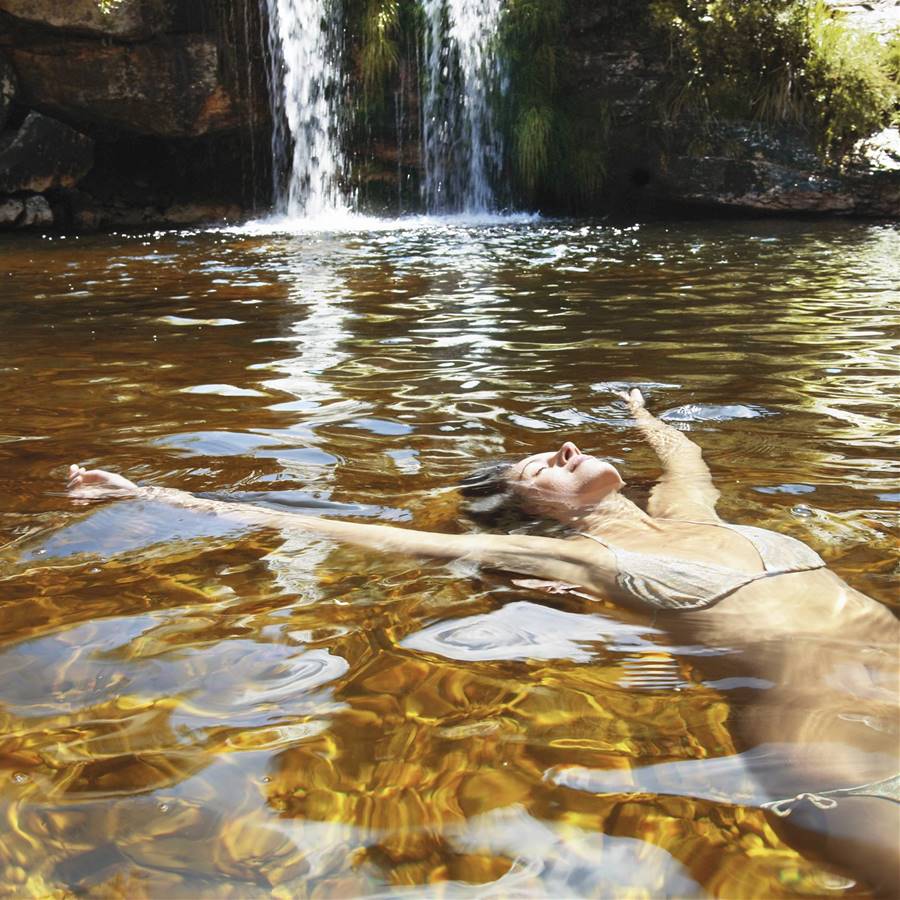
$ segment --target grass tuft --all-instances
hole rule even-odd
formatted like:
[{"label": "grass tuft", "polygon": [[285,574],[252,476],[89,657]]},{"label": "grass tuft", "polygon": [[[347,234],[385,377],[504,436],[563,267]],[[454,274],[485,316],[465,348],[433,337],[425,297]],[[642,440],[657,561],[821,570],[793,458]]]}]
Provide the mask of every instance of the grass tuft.
[{"label": "grass tuft", "polygon": [[360,69],[365,89],[369,93],[380,87],[399,65],[399,52],[395,36],[398,29],[400,14],[399,0],[369,0],[364,13],[362,27],[362,45],[360,55]]}]

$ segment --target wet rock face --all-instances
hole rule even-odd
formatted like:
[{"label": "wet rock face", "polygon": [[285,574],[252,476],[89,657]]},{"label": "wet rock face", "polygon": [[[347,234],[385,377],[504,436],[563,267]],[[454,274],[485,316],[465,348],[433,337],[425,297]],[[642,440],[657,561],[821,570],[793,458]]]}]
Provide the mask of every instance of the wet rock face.
[{"label": "wet rock face", "polygon": [[22,21],[84,34],[91,34],[129,40],[142,39],[163,33],[172,25],[175,13],[173,0],[121,0],[106,12],[102,11],[97,0],[20,0],[0,0],[0,10]]},{"label": "wet rock face", "polygon": [[870,148],[862,147],[851,163],[840,169],[824,165],[801,133],[733,123],[721,126],[704,153],[676,153],[666,159],[658,177],[659,187],[674,201],[708,207],[764,213],[803,213],[900,217],[900,158],[891,158],[889,134]]},{"label": "wet rock face", "polygon": [[17,198],[8,197],[10,198],[0,198],[0,229],[5,229],[14,227],[24,212],[24,200]]},{"label": "wet rock face", "polygon": [[670,162],[666,174],[672,198],[697,205],[767,213],[825,213],[873,216],[900,217],[900,173],[878,172],[833,172],[818,170],[800,170],[764,160],[737,160],[718,157],[677,157]]},{"label": "wet rock face", "polygon": [[232,98],[219,80],[217,44],[201,36],[171,36],[136,45],[111,45],[86,40],[37,45],[11,49],[11,57],[18,72],[22,99],[30,105],[73,121],[109,126],[134,133],[176,138],[232,129],[239,123]]},{"label": "wet rock face", "polygon": [[140,226],[239,217],[241,205],[255,206],[270,182],[257,149],[267,138],[267,114],[259,3],[255,0],[114,0],[103,13],[97,0],[0,0],[0,229],[48,226],[86,230],[127,223]]},{"label": "wet rock face", "polygon": [[35,194],[26,198],[24,202],[24,214],[17,226],[23,228],[45,228],[53,225],[54,217],[50,206],[46,198],[39,194]]},{"label": "wet rock face", "polygon": [[64,124],[41,114],[33,112],[27,116],[19,131],[0,137],[0,193],[10,194],[27,191],[41,192],[56,188],[70,188],[75,186],[93,166],[93,140]]},{"label": "wet rock face", "polygon": [[12,103],[15,98],[17,91],[17,79],[13,68],[1,51],[0,54],[0,132],[4,128]]}]

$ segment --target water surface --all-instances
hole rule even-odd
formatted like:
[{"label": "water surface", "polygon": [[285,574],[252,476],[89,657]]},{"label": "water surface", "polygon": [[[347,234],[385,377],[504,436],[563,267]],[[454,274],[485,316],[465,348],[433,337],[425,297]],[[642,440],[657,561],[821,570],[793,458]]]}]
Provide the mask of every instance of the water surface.
[{"label": "water surface", "polygon": [[0,677],[0,878],[22,897],[59,890],[108,896],[726,896],[867,895],[867,888],[793,848],[777,833],[744,775],[728,721],[759,685],[717,681],[703,674],[710,647],[679,645],[648,619],[575,596],[550,597],[498,575],[369,553],[274,530],[247,531],[206,516],[138,501],[76,506],[60,488],[69,461],[114,468],[137,480],[306,512],[453,532],[475,528],[459,513],[455,483],[483,460],[547,450],[567,439],[617,462],[639,501],[658,470],[613,390],[642,385],[653,409],[696,437],[717,479],[725,519],[777,529],[808,541],[850,584],[896,608],[898,482],[898,232],[894,227],[854,223],[684,223],[623,228],[593,222],[494,222],[472,227],[453,221],[337,233],[194,232],[70,239],[10,239],[0,250]]}]

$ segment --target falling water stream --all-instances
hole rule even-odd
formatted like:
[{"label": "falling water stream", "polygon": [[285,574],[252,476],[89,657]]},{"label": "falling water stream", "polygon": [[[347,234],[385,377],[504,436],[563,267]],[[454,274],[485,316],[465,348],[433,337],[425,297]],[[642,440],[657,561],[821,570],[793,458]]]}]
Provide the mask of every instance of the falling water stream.
[{"label": "falling water stream", "polygon": [[[495,100],[504,86],[503,64],[496,52],[496,39],[501,17],[502,0],[423,0],[425,61],[422,90],[422,131],[423,203],[430,214],[460,213],[480,214],[496,212],[499,207],[495,188],[502,161],[502,141],[495,115]],[[349,115],[342,102],[341,19],[338,5],[327,0],[267,0],[269,28],[270,94],[274,120],[272,144],[276,215],[291,220],[317,220],[337,214],[355,212],[355,201],[348,195],[345,125]]]},{"label": "falling water stream", "polygon": [[315,218],[347,208],[348,200],[340,184],[344,169],[341,128],[342,112],[338,101],[341,73],[339,42],[341,23],[338,5],[325,0],[266,0],[268,9],[270,73],[269,84],[274,123],[272,145],[276,213],[292,219]]},{"label": "falling water stream", "polygon": [[495,101],[505,82],[502,59],[497,53],[496,42],[502,9],[501,0],[422,0],[427,24],[427,69],[423,119],[424,200],[428,212],[494,212],[498,207],[495,186],[502,159],[502,140],[495,116]]}]

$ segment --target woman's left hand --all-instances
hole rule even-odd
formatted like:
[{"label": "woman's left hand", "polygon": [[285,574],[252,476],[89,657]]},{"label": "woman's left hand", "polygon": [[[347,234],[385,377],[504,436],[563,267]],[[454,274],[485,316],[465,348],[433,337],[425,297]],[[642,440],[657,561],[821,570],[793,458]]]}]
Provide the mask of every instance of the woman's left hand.
[{"label": "woman's left hand", "polygon": [[625,400],[632,415],[636,415],[641,410],[645,409],[645,401],[642,393],[639,389],[635,388],[628,391],[617,392],[618,396]]}]

